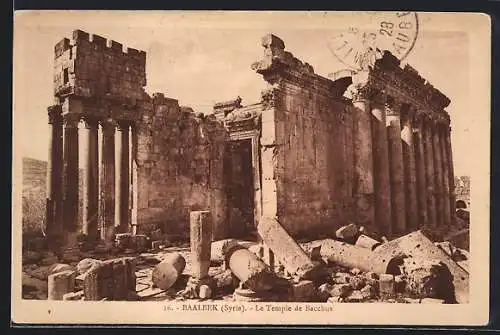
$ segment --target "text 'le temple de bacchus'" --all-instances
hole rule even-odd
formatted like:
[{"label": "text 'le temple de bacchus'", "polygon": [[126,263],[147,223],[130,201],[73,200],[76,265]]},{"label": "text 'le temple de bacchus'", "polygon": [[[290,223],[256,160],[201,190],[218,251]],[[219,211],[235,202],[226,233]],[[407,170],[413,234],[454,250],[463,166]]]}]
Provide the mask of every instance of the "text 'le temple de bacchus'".
[{"label": "text 'le temple de bacchus'", "polygon": [[72,243],[80,233],[90,240],[113,240],[115,234],[161,228],[165,233],[189,235],[189,212],[209,209],[213,223],[212,240],[253,235],[261,217],[274,217],[293,237],[310,236],[334,230],[348,222],[354,222],[379,235],[392,238],[403,235],[424,225],[440,228],[451,226],[455,212],[453,160],[450,138],[450,118],[445,109],[451,101],[424,79],[409,65],[402,66],[392,54],[385,52],[365,72],[339,71],[329,79],[316,74],[312,66],[299,60],[286,50],[282,40],[271,34],[262,38],[263,58],[251,67],[267,84],[257,103],[244,105],[240,98],[215,104],[211,115],[199,114],[160,93],[146,94],[146,53],[76,29],[71,39],[65,38],[55,45],[54,104],[48,108],[50,135],[47,205],[47,229],[49,236],[63,236],[65,243]]}]

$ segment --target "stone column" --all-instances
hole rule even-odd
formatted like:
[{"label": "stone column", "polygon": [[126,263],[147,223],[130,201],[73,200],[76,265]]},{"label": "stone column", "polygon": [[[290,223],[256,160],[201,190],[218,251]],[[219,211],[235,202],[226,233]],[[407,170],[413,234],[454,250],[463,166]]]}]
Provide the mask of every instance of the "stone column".
[{"label": "stone column", "polygon": [[353,194],[355,202],[355,218],[357,224],[367,226],[374,228],[375,213],[374,208],[374,192],[373,169],[372,139],[371,128],[371,116],[369,99],[371,92],[370,88],[366,86],[361,86],[357,85],[352,93],[352,102],[354,107],[353,120],[354,127],[353,129],[354,151],[354,187]]},{"label": "stone column", "polygon": [[120,195],[120,202],[118,202],[120,232],[124,233],[129,231],[129,204],[130,182],[130,169],[129,164],[130,160],[129,133],[130,124],[126,121],[121,121],[118,128],[121,134],[121,151],[119,157],[119,167],[117,177],[120,179],[117,179],[118,190]]},{"label": "stone column", "polygon": [[436,122],[433,127],[432,140],[434,159],[434,185],[435,191],[436,213],[436,226],[439,227],[443,225],[443,197],[442,199],[443,191],[443,182],[442,178],[443,176],[442,169],[441,148],[439,138],[439,126]]},{"label": "stone column", "polygon": [[63,225],[65,233],[65,244],[68,246],[73,246],[77,243],[76,238],[78,223],[79,195],[79,146],[78,127],[80,119],[80,115],[74,114],[66,114],[64,117],[64,200],[64,218]]},{"label": "stone column", "polygon": [[63,128],[62,107],[58,105],[48,107],[48,113],[50,129],[49,136],[49,152],[47,170],[47,179],[46,184],[47,188],[46,211],[46,228],[47,232],[50,237],[56,237],[62,230],[62,207],[63,191],[62,187],[63,169]]},{"label": "stone column", "polygon": [[203,281],[207,279],[210,265],[212,226],[212,219],[210,211],[192,211],[190,214],[190,239],[192,267],[191,273],[197,281]]},{"label": "stone column", "polygon": [[425,156],[426,178],[426,194],[427,200],[428,222],[427,220],[429,226],[434,227],[436,226],[436,219],[435,194],[435,189],[434,185],[435,181],[434,176],[434,159],[432,138],[433,128],[432,121],[427,118],[424,123],[424,136]]},{"label": "stone column", "polygon": [[121,171],[123,167],[121,158],[123,150],[122,149],[122,142],[121,140],[123,132],[120,125],[117,121],[114,136],[114,145],[115,149],[114,153],[115,165],[115,180],[114,187],[115,191],[114,206],[114,226],[116,232],[122,232],[120,223],[120,219],[121,197],[121,188],[122,178]]},{"label": "stone column", "polygon": [[383,97],[380,94],[375,96],[372,100],[371,108],[372,118],[373,157],[373,173],[375,201],[375,221],[377,226],[377,230],[386,236],[392,236],[391,211],[390,176],[389,171],[389,153],[385,114]]},{"label": "stone column", "polygon": [[418,213],[418,222],[420,227],[428,222],[427,201],[427,195],[426,172],[424,142],[423,122],[422,118],[417,114],[414,118],[414,147],[416,171],[417,191]]},{"label": "stone column", "polygon": [[401,135],[401,124],[400,115],[401,103],[390,99],[386,105],[386,122],[388,139],[390,168],[391,186],[391,198],[392,220],[392,229],[393,235],[400,235],[405,233],[407,228],[406,221],[405,199],[404,178],[403,159]]},{"label": "stone column", "polygon": [[407,113],[404,115],[403,119],[401,135],[402,143],[405,189],[406,199],[406,217],[408,229],[412,231],[417,229],[419,225],[417,195],[417,182],[414,146],[412,117],[413,119],[413,110],[409,109]]},{"label": "stone column", "polygon": [[115,202],[115,145],[114,141],[115,123],[112,119],[108,119],[101,122],[103,135],[102,146],[102,161],[101,165],[102,183],[102,209],[103,223],[104,227],[101,231],[101,238],[108,242],[112,242],[114,238]]},{"label": "stone column", "polygon": [[98,120],[90,115],[84,118],[87,134],[86,152],[83,158],[85,160],[84,165],[85,170],[84,189],[83,222],[84,227],[84,232],[87,236],[88,241],[95,241],[99,239],[98,232],[98,208],[99,186],[98,133]]},{"label": "stone column", "polygon": [[455,205],[456,207],[455,198],[455,187],[453,159],[451,141],[450,135],[451,129],[449,126],[449,120],[448,125],[444,130],[444,140],[446,149],[446,153],[448,166],[448,176],[449,194],[450,210],[451,220],[453,224],[455,220],[455,210],[456,212]]},{"label": "stone column", "polygon": [[442,201],[443,207],[443,224],[448,228],[451,224],[450,197],[449,176],[449,165],[446,145],[445,138],[445,129],[449,127],[447,124],[439,124],[439,131],[441,154],[442,161],[443,183]]},{"label": "stone column", "polygon": [[136,162],[138,151],[138,124],[132,124],[130,128],[131,128],[131,149],[130,166],[131,170],[130,179],[131,190],[130,195],[130,205],[131,209],[130,214],[130,222],[133,234],[135,235],[137,229],[138,221],[138,171],[137,160]]}]

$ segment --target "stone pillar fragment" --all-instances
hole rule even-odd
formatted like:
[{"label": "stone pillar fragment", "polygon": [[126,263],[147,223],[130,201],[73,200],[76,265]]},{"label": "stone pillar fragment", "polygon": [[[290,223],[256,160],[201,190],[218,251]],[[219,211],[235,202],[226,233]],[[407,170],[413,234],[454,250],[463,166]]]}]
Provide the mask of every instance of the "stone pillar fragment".
[{"label": "stone pillar fragment", "polygon": [[430,120],[425,120],[424,125],[424,135],[425,157],[426,179],[426,184],[427,188],[426,191],[427,203],[428,219],[427,223],[432,227],[436,227],[436,209],[435,205],[434,168],[434,159],[432,139],[432,125]]},{"label": "stone pillar fragment", "polygon": [[113,120],[108,119],[101,122],[103,135],[102,146],[102,153],[101,176],[102,184],[101,188],[102,196],[102,205],[101,203],[103,222],[103,228],[101,231],[101,238],[111,243],[114,239],[115,201],[115,149],[114,138],[115,124]]},{"label": "stone pillar fragment", "polygon": [[448,228],[451,224],[452,220],[450,208],[450,197],[449,174],[449,165],[446,145],[445,138],[445,126],[447,129],[448,125],[440,125],[439,130],[440,144],[442,164],[442,174],[443,172],[442,181],[443,182],[442,189],[442,206],[443,224]]},{"label": "stone pillar fragment", "polygon": [[386,126],[386,119],[383,102],[373,100],[371,108],[372,120],[373,154],[374,191],[375,197],[375,218],[377,229],[384,235],[389,236],[392,234],[391,227],[391,202],[390,185],[388,141]]},{"label": "stone pillar fragment", "polygon": [[416,171],[417,189],[418,215],[419,223],[419,227],[427,223],[428,219],[427,204],[427,193],[425,157],[424,142],[423,125],[421,117],[414,117],[414,147]]},{"label": "stone pillar fragment", "polygon": [[63,300],[63,296],[66,294],[74,291],[76,272],[71,270],[68,270],[56,273],[55,273],[48,276],[48,300]]},{"label": "stone pillar fragment", "polygon": [[46,210],[47,232],[50,237],[56,237],[62,230],[62,219],[63,179],[63,128],[62,107],[58,105],[48,107],[48,112],[50,128],[49,137],[49,156],[47,168],[47,197],[46,201],[47,211]]},{"label": "stone pillar fragment", "polygon": [[137,160],[138,140],[138,127],[136,124],[132,124],[130,128],[131,136],[131,141],[130,139],[131,146],[130,169],[130,204],[129,206],[131,230],[132,234],[136,234],[137,227],[138,221],[137,222],[138,208],[138,168],[136,158]]},{"label": "stone pillar fragment", "polygon": [[86,152],[83,158],[85,171],[84,188],[83,223],[83,229],[89,241],[95,241],[99,239],[98,232],[98,185],[99,181],[98,142],[98,120],[89,116],[84,119],[87,132],[87,137]]},{"label": "stone pillar fragment", "polygon": [[403,157],[401,135],[401,126],[400,113],[401,103],[394,101],[389,101],[386,105],[386,121],[389,151],[390,172],[391,180],[391,199],[392,221],[392,229],[393,235],[403,234],[407,230],[406,220],[405,199],[404,178]]},{"label": "stone pillar fragment", "polygon": [[357,224],[369,227],[373,227],[375,218],[374,203],[373,159],[372,148],[371,117],[369,100],[371,92],[369,87],[361,85],[356,85],[352,93],[352,102],[354,107],[353,114],[354,165],[354,182],[355,220]]},{"label": "stone pillar fragment", "polygon": [[300,278],[306,279],[313,278],[317,273],[317,267],[308,256],[305,252],[286,231],[275,218],[262,217],[257,228],[258,233],[266,244],[271,248],[279,262],[281,262],[287,271],[292,274],[296,275]]},{"label": "stone pillar fragment", "polygon": [[201,280],[208,278],[208,270],[210,266],[212,226],[212,219],[210,211],[192,211],[190,214],[190,239],[192,263],[192,274],[196,279]]},{"label": "stone pillar fragment", "polygon": [[64,178],[64,218],[63,225],[65,233],[65,244],[69,246],[76,245],[76,235],[78,224],[79,192],[79,146],[78,127],[80,119],[80,115],[74,114],[66,114],[64,117]]},{"label": "stone pillar fragment", "polygon": [[436,226],[439,227],[443,225],[443,180],[442,165],[441,148],[439,136],[439,129],[438,124],[435,124],[432,135],[432,142],[434,158],[434,181],[435,191],[436,213]]},{"label": "stone pillar fragment", "polygon": [[407,228],[411,231],[417,229],[418,225],[418,212],[417,189],[417,182],[414,146],[413,134],[412,115],[408,114],[412,111],[410,110],[405,116],[403,120],[401,135],[402,142],[403,156],[404,175],[406,199],[406,214]]}]

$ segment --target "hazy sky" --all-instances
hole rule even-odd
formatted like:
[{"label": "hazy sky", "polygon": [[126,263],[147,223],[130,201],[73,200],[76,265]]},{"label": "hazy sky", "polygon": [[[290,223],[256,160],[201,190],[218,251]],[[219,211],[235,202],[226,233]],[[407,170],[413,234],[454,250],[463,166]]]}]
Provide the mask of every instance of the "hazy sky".
[{"label": "hazy sky", "polygon": [[[235,13],[231,14],[209,13],[202,16],[194,13],[165,12],[124,12],[116,15],[100,12],[49,12],[43,13],[32,12],[17,16],[14,28],[15,38],[14,117],[23,126],[22,149],[24,156],[47,160],[48,145],[47,105],[52,105],[54,45],[64,37],[70,37],[73,29],[81,29],[122,43],[126,46],[147,51],[147,93],[164,92],[166,96],[178,99],[181,105],[192,106],[197,112],[210,112],[215,102],[232,99],[239,95],[243,98],[243,104],[258,102],[264,82],[260,75],[250,69],[250,65],[261,57],[263,50],[260,44],[260,37],[269,32],[273,32],[285,41],[286,49],[302,60],[312,65],[316,73],[326,76],[332,72],[345,68],[331,53],[327,46],[327,39],[337,35],[349,25],[356,25],[357,19],[349,13],[289,13],[285,16],[277,13]],[[452,122],[452,141],[456,175],[469,174],[474,163],[468,160],[468,153],[461,149],[467,142],[469,119],[473,113],[469,85],[469,39],[467,33],[460,31],[461,14],[439,14],[419,13],[420,26],[416,43],[406,60],[437,88],[450,98],[452,102],[448,108]]]}]

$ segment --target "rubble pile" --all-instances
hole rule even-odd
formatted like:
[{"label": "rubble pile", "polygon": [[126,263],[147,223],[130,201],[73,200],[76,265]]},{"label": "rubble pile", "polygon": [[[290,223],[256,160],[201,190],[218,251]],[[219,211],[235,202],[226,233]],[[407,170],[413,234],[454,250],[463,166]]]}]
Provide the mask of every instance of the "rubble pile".
[{"label": "rubble pile", "polygon": [[[448,242],[432,242],[419,230],[390,241],[383,238],[379,241],[363,228],[351,223],[340,228],[328,238],[300,243],[294,240],[274,218],[263,218],[257,227],[261,242],[245,241],[231,239],[212,241],[209,233],[211,226],[209,211],[191,214],[191,248],[149,242],[165,240],[163,236],[156,236],[117,234],[113,245],[99,245],[91,252],[80,252],[79,262],[59,263],[64,259],[52,253],[26,253],[23,283],[30,283],[29,279],[39,281],[34,287],[23,287],[23,295],[27,298],[58,300],[183,300],[188,299],[213,300],[307,302],[341,303],[356,302],[447,303],[468,303],[468,252]],[[40,281],[46,285],[40,288]]]}]

